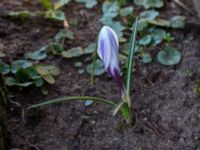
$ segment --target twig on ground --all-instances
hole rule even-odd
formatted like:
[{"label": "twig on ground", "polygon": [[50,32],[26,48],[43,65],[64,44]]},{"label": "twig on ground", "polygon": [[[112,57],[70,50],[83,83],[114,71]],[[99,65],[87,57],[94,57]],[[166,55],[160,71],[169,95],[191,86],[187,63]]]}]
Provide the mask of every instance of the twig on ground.
[{"label": "twig on ground", "polygon": [[194,15],[194,14],[184,3],[179,0],[174,0],[174,2],[187,11],[191,14]]}]

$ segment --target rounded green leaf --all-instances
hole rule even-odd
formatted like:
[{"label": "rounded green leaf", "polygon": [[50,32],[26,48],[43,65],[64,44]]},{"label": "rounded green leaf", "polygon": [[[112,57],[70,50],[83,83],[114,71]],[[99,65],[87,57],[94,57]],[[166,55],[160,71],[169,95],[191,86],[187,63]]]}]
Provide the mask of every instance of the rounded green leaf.
[{"label": "rounded green leaf", "polygon": [[4,75],[9,73],[10,71],[10,66],[9,65],[5,63],[0,61],[0,73],[4,74]]},{"label": "rounded green leaf", "polygon": [[79,62],[75,62],[74,65],[76,67],[81,67],[82,66],[82,62],[78,61]]},{"label": "rounded green leaf", "polygon": [[146,9],[151,8],[160,8],[164,6],[164,0],[134,0],[135,4],[141,6],[145,7]]},{"label": "rounded green leaf", "polygon": [[94,52],[96,48],[96,43],[92,43],[87,46],[89,47],[84,48],[84,53],[86,54],[90,54]]},{"label": "rounded green leaf", "polygon": [[139,40],[139,44],[145,46],[146,46],[151,43],[152,37],[151,35],[147,35],[143,37]]},{"label": "rounded green leaf", "polygon": [[126,16],[134,14],[133,13],[133,7],[131,6],[130,6],[120,9],[120,15],[122,16]]},{"label": "rounded green leaf", "polygon": [[58,76],[60,73],[60,69],[57,67],[53,65],[44,66],[38,65],[35,66],[37,72],[42,76],[49,75]]},{"label": "rounded green leaf", "polygon": [[159,16],[159,12],[154,10],[148,10],[143,12],[139,15],[143,18],[147,19],[151,19],[150,20],[154,19]]},{"label": "rounded green leaf", "polygon": [[54,43],[50,46],[50,50],[53,54],[58,55],[60,55],[62,51],[63,52],[64,51],[63,46],[59,43]]},{"label": "rounded green leaf", "polygon": [[46,58],[47,56],[47,54],[45,50],[47,47],[46,46],[42,48],[41,49],[34,52],[28,52],[24,55],[27,55],[25,56],[33,60],[42,60]]},{"label": "rounded green leaf", "polygon": [[64,21],[66,20],[65,15],[65,13],[59,10],[55,11],[49,10],[50,11],[47,11],[45,16],[47,16],[45,17],[53,20]]},{"label": "rounded green leaf", "polygon": [[84,69],[78,69],[78,73],[81,74],[85,73],[84,72]]},{"label": "rounded green leaf", "polygon": [[134,0],[134,3],[139,6],[142,6],[144,4],[145,0]]},{"label": "rounded green leaf", "polygon": [[64,51],[61,53],[62,57],[66,58],[70,58],[79,57],[85,54],[83,48],[79,46],[80,47],[75,47],[70,49],[66,51]]},{"label": "rounded green leaf", "polygon": [[27,69],[20,68],[20,70],[19,68],[15,74],[15,79],[20,83],[22,83],[30,81],[30,79],[29,75],[27,71]]},{"label": "rounded green leaf", "polygon": [[44,84],[44,80],[40,77],[35,79],[34,78],[34,83],[36,87],[40,87]]},{"label": "rounded green leaf", "polygon": [[157,55],[157,58],[158,62],[164,65],[174,65],[179,63],[181,59],[181,53],[175,48],[167,47],[169,48],[165,48],[165,49],[160,51]]},{"label": "rounded green leaf", "polygon": [[165,19],[160,18],[156,18],[152,20],[148,20],[148,23],[158,26],[165,27],[170,27],[170,21],[169,21]]},{"label": "rounded green leaf", "polygon": [[[104,72],[105,74],[104,64],[98,59],[97,61],[96,59],[95,66],[94,75],[97,76],[99,76],[103,74]],[[90,75],[92,73],[92,69],[93,63],[91,65],[90,63],[87,67],[87,71]]]},{"label": "rounded green leaf", "polygon": [[144,64],[147,64],[152,62],[152,58],[150,54],[148,53],[144,53],[143,58],[142,60]]},{"label": "rounded green leaf", "polygon": [[50,73],[46,67],[45,66],[37,65],[36,68],[37,73],[41,75],[41,76],[45,75],[49,75]]},{"label": "rounded green leaf", "polygon": [[14,73],[15,73],[21,68],[25,69],[33,65],[32,64],[32,63],[25,60],[19,60],[12,62],[11,67],[11,72]]},{"label": "rounded green leaf", "polygon": [[57,1],[54,5],[54,9],[56,10],[59,9],[70,2],[72,0],[61,0]]},{"label": "rounded green leaf", "polygon": [[5,80],[5,84],[8,86],[14,86],[16,84],[16,80],[12,77],[6,77]]},{"label": "rounded green leaf", "polygon": [[72,40],[74,39],[74,33],[69,29],[65,28],[65,29],[60,30],[56,35],[54,38],[57,43],[62,42],[60,41],[66,38]]},{"label": "rounded green leaf", "polygon": [[85,3],[85,7],[88,8],[93,8],[96,4],[97,6],[97,0],[75,0],[76,2]]},{"label": "rounded green leaf", "polygon": [[27,67],[26,71],[31,79],[36,79],[41,76],[38,74],[36,69],[34,69],[36,68],[32,66],[28,68]]},{"label": "rounded green leaf", "polygon": [[186,23],[185,19],[186,21],[186,17],[182,16],[177,16],[173,17],[170,21],[171,27],[174,28],[184,28]]},{"label": "rounded green leaf", "polygon": [[164,6],[164,0],[145,0],[143,4],[143,6],[147,9],[152,7],[153,8],[160,8]]},{"label": "rounded green leaf", "polygon": [[50,84],[54,84],[55,82],[55,80],[53,76],[49,74],[50,75],[43,75],[42,77],[46,82]]},{"label": "rounded green leaf", "polygon": [[26,82],[20,83],[16,81],[13,77],[6,77],[5,80],[6,85],[9,86],[16,86],[23,87],[27,87],[33,84],[31,83],[33,82]]},{"label": "rounded green leaf", "polygon": [[49,93],[49,91],[45,88],[43,87],[41,90],[42,94],[44,95],[48,95]]},{"label": "rounded green leaf", "polygon": [[50,74],[54,76],[58,76],[60,73],[60,69],[57,67],[53,65],[48,65],[50,66],[46,66],[47,71],[48,70]]},{"label": "rounded green leaf", "polygon": [[118,14],[119,7],[116,2],[114,3],[113,3],[106,1],[105,3],[104,1],[102,8],[103,14],[103,18],[113,18],[117,16]]},{"label": "rounded green leaf", "polygon": [[161,29],[155,29],[154,31],[153,29],[152,38],[152,44],[155,46],[159,44],[165,39],[166,35],[167,34],[165,30]]},{"label": "rounded green leaf", "polygon": [[146,19],[140,19],[138,22],[138,26],[137,31],[142,31],[146,28],[148,27],[148,20]]}]

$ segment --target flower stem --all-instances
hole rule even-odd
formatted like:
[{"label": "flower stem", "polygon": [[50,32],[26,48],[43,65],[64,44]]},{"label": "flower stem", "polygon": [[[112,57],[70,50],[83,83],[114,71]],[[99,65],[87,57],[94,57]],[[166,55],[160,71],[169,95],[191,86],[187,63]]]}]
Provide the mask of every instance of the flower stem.
[{"label": "flower stem", "polygon": [[94,82],[94,77],[95,67],[97,56],[97,43],[96,46],[95,50],[93,54],[93,61],[91,75],[91,83],[93,86]]}]

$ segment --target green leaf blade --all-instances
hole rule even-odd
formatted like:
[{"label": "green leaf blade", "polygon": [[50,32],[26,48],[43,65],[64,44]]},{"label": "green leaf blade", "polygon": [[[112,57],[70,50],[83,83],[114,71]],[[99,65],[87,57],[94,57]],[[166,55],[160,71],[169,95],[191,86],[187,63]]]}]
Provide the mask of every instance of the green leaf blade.
[{"label": "green leaf blade", "polygon": [[68,96],[60,98],[49,100],[48,100],[44,102],[37,104],[32,105],[28,107],[28,109],[37,108],[43,106],[52,104],[61,103],[69,101],[81,101],[79,100],[83,101],[92,100],[96,102],[107,104],[112,106],[113,108],[116,107],[116,104],[111,100],[106,99],[102,98],[87,96]]},{"label": "green leaf blade", "polygon": [[129,52],[128,63],[127,74],[126,87],[128,95],[130,95],[131,82],[132,76],[132,69],[133,61],[133,57],[135,50],[135,44],[137,32],[138,18],[136,18],[133,28],[132,34],[131,37],[131,44]]}]

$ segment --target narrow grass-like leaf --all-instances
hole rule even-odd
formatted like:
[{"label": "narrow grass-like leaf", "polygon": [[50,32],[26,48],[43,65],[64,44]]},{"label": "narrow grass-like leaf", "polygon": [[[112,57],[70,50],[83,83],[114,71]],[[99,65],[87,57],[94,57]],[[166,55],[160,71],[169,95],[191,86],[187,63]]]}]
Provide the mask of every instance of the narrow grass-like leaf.
[{"label": "narrow grass-like leaf", "polygon": [[131,37],[131,43],[129,51],[128,60],[127,76],[126,85],[128,95],[130,95],[131,82],[132,76],[132,72],[133,58],[135,50],[135,43],[137,31],[138,19],[138,17],[137,17],[133,26],[133,29]]},{"label": "narrow grass-like leaf", "polygon": [[73,101],[77,101],[82,100],[80,101],[85,101],[89,99],[90,100],[94,100],[92,101],[97,102],[107,104],[112,106],[113,108],[116,107],[117,104],[116,104],[111,100],[106,99],[102,98],[87,96],[68,96],[66,97],[58,98],[50,100],[48,100],[44,102],[37,104],[32,105],[27,108],[29,109],[36,108],[47,105],[53,104],[66,102]]},{"label": "narrow grass-like leaf", "polygon": [[95,64],[97,57],[97,50],[98,44],[96,44],[96,48],[93,54],[93,61],[91,73],[91,84],[94,84],[94,76],[95,68]]}]

